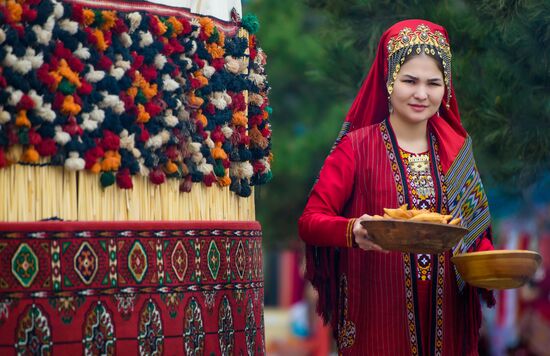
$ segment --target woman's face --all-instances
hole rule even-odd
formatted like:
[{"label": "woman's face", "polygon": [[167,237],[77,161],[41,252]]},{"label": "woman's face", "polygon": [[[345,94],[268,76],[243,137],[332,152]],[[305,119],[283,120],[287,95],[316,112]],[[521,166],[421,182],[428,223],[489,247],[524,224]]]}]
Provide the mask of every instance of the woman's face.
[{"label": "woman's face", "polygon": [[402,65],[400,70],[394,83],[393,91],[390,97],[390,101],[393,108],[392,117],[405,123],[414,124],[426,121],[436,113],[440,106],[445,90],[443,75],[435,59],[427,55],[421,54],[412,57]]}]

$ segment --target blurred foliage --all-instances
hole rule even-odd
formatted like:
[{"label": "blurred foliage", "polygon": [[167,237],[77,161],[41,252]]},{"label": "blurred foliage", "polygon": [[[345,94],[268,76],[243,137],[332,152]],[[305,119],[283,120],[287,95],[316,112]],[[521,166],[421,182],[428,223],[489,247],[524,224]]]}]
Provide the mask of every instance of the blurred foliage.
[{"label": "blurred foliage", "polygon": [[259,221],[263,224],[266,241],[272,244],[283,244],[297,238],[296,222],[302,210],[313,181],[338,132],[346,112],[371,65],[381,33],[394,23],[407,18],[424,18],[443,25],[449,33],[453,55],[453,79],[464,125],[473,138],[476,157],[486,186],[490,188],[504,187],[508,194],[518,196],[550,168],[550,2],[545,0],[448,0],[444,1],[428,0],[349,0],[261,1],[245,2],[245,10],[253,12],[260,18],[259,41],[269,56],[267,71],[273,88],[269,98],[275,111],[272,115],[274,160],[273,165],[274,181],[256,191]]}]

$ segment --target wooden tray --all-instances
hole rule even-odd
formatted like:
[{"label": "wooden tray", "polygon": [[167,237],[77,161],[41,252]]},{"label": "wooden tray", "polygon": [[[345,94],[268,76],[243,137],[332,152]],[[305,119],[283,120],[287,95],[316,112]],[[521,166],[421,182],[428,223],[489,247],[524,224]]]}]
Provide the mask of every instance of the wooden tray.
[{"label": "wooden tray", "polygon": [[541,262],[542,258],[537,252],[522,250],[493,250],[467,253],[456,255],[450,259],[456,266],[459,273],[466,282],[473,286],[489,289],[508,289],[521,287],[533,276]]},{"label": "wooden tray", "polygon": [[412,253],[425,253],[434,254],[443,252],[449,250],[457,244],[464,235],[468,234],[468,229],[460,226],[434,223],[389,219],[379,220],[366,220],[360,223],[367,229],[370,239],[377,244],[386,250],[398,251]]}]

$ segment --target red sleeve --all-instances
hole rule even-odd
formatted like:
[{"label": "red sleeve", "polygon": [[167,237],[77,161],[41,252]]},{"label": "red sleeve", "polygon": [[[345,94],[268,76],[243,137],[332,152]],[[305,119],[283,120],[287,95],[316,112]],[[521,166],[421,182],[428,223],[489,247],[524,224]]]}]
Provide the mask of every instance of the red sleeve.
[{"label": "red sleeve", "polygon": [[298,222],[300,237],[308,244],[317,246],[352,247],[353,237],[352,229],[355,219],[350,219],[340,216],[352,192],[355,173],[355,164],[351,142],[348,137],[344,136],[341,141],[327,158],[321,170],[319,178],[311,193],[303,213]]}]

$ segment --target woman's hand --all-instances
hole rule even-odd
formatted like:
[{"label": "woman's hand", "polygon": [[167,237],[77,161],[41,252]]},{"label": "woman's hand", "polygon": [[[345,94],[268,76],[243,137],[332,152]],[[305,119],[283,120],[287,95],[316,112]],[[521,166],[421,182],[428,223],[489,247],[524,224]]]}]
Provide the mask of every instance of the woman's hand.
[{"label": "woman's hand", "polygon": [[373,218],[369,214],[365,214],[360,217],[356,219],[353,228],[353,232],[355,241],[359,248],[366,251],[384,251],[381,247],[373,242],[369,238],[367,229],[362,225],[361,226],[361,221],[369,220]]}]

